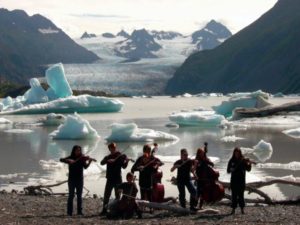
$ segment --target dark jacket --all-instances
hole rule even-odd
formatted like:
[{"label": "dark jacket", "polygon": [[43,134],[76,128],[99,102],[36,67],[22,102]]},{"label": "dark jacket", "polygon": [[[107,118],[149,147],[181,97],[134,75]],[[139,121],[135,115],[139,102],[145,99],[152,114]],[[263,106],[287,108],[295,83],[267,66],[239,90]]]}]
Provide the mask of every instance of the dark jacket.
[{"label": "dark jacket", "polygon": [[[122,167],[124,169],[127,167],[128,163],[127,159],[126,161],[127,156],[124,154],[119,153],[121,152],[116,152],[116,153],[105,156],[101,162],[101,165],[107,165],[106,176],[107,180],[113,182],[122,180],[121,171]],[[108,159],[109,161],[111,159],[116,159],[116,161],[112,163],[108,163]]]},{"label": "dark jacket", "polygon": [[188,161],[178,160],[173,164],[175,165],[173,166],[178,165],[181,167],[177,168],[177,182],[189,182],[191,179],[191,172],[193,165],[193,160],[189,159],[186,160]]},{"label": "dark jacket", "polygon": [[246,161],[245,159],[240,160],[234,159],[236,158],[231,158],[228,163],[227,169],[227,173],[231,173],[231,187],[238,187],[245,188],[246,180],[246,171],[250,171],[251,169],[251,164]]},{"label": "dark jacket", "polygon": [[[88,165],[85,160],[81,160],[80,158],[76,158],[69,156],[70,157],[62,158],[61,157],[60,162],[67,163],[69,166],[69,172],[68,177],[69,181],[83,181],[83,169],[89,168],[88,167]],[[68,164],[67,161],[69,159],[71,159],[76,161],[76,162],[72,164]]]},{"label": "dark jacket", "polygon": [[118,189],[121,189],[124,195],[122,197],[122,199],[128,200],[132,200],[132,198],[125,196],[126,195],[134,197],[138,196],[137,195],[138,191],[137,187],[135,183],[131,183],[125,182],[119,185]]},{"label": "dark jacket", "polygon": [[215,165],[207,158],[204,160],[199,160],[197,165],[196,168],[196,174],[199,179],[200,183],[201,181],[201,179],[209,179],[211,176],[211,171],[210,167],[212,167]]}]

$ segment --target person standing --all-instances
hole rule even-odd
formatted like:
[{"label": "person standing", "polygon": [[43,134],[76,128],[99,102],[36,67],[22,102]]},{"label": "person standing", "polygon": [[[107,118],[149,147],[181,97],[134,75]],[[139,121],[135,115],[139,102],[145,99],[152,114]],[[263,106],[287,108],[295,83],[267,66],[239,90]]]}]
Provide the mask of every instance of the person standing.
[{"label": "person standing", "polygon": [[68,184],[69,193],[68,197],[67,206],[67,214],[72,217],[73,211],[73,201],[75,193],[75,189],[76,189],[77,201],[77,215],[83,215],[82,210],[82,195],[84,179],[83,173],[83,169],[87,169],[92,161],[95,160],[88,157],[83,157],[81,146],[75,145],[72,149],[71,155],[65,158],[61,158],[60,161],[69,165]]},{"label": "person standing", "polygon": [[175,162],[172,168],[171,167],[171,172],[175,171],[177,168],[177,186],[179,193],[179,199],[181,207],[186,208],[186,198],[185,187],[187,188],[190,194],[190,210],[194,211],[198,210],[195,208],[197,204],[197,197],[196,190],[192,183],[191,178],[191,172],[193,172],[193,160],[192,160],[188,158],[188,154],[186,149],[181,149],[180,153],[181,155],[181,159]]},{"label": "person standing", "polygon": [[227,173],[230,173],[231,175],[230,185],[232,194],[232,202],[231,206],[232,210],[231,214],[234,214],[237,206],[238,203],[241,209],[241,213],[244,214],[245,201],[244,198],[244,193],[246,185],[246,171],[250,171],[251,169],[251,163],[249,159],[245,159],[242,153],[240,148],[236,147],[233,152],[233,154],[231,158],[228,163],[227,169]]},{"label": "person standing", "polygon": [[202,209],[203,203],[203,193],[205,185],[209,184],[210,181],[211,183],[211,176],[210,171],[211,171],[209,167],[213,167],[214,165],[206,155],[205,151],[203,149],[199,148],[197,151],[196,157],[194,163],[195,163],[194,167],[196,171],[197,187],[197,196],[199,200],[200,198],[199,207],[201,209]]},{"label": "person standing", "polygon": [[139,172],[139,184],[140,188],[141,198],[143,200],[151,201],[152,199],[153,183],[153,177],[156,172],[158,168],[158,167],[162,165],[162,162],[157,158],[151,155],[151,146],[147,144],[148,145],[144,145],[143,150],[143,155],[138,158],[134,164],[131,169],[132,174],[133,173],[137,171]]},{"label": "person standing", "polygon": [[106,215],[107,211],[107,205],[109,201],[113,188],[115,192],[115,196],[118,200],[119,196],[118,187],[122,182],[121,168],[125,169],[128,165],[129,160],[126,155],[121,153],[118,151],[115,143],[111,143],[107,145],[110,152],[110,154],[104,157],[102,161],[101,160],[101,165],[105,165],[107,166],[106,175],[106,179],[107,179],[105,187],[103,205],[103,209],[100,215]]}]

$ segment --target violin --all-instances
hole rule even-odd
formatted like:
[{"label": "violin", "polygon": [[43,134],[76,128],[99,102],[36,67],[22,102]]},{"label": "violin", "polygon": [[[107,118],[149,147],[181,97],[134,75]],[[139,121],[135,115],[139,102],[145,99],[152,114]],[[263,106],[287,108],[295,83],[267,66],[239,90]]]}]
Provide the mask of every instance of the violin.
[{"label": "violin", "polygon": [[249,158],[245,158],[244,160],[245,162],[250,164],[257,165],[257,162],[250,160]]},{"label": "violin", "polygon": [[91,157],[86,155],[82,155],[78,160],[89,161],[89,160],[95,162],[97,162],[97,160],[93,158],[91,158]]},{"label": "violin", "polygon": [[127,157],[125,154],[120,153],[117,157],[113,159],[114,162],[120,158],[126,156],[126,160],[130,161],[134,163],[136,161],[132,159]]}]

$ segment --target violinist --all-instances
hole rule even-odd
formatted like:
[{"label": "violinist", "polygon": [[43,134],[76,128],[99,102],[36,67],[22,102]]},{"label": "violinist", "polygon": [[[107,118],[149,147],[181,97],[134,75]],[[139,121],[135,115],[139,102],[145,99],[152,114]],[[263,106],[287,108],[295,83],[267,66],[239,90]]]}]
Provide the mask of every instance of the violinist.
[{"label": "violinist", "polygon": [[103,205],[103,209],[100,215],[106,215],[107,211],[107,205],[109,202],[110,197],[113,189],[115,190],[115,196],[118,200],[119,194],[117,190],[118,186],[122,183],[121,168],[125,169],[127,167],[129,160],[126,155],[121,153],[117,150],[116,145],[115,143],[111,143],[107,145],[110,152],[110,154],[106,156],[105,156],[101,162],[101,165],[107,165],[106,175],[106,179],[107,179],[105,187]]},{"label": "violinist", "polygon": [[153,181],[153,176],[157,170],[160,165],[161,167],[162,163],[158,158],[157,158],[151,155],[151,146],[147,144],[148,145],[144,145],[143,150],[143,155],[137,159],[134,165],[132,166],[131,171],[133,174],[136,170],[137,171],[141,174],[139,174],[139,183],[141,195],[141,199],[143,200],[152,201]]},{"label": "violinist", "polygon": [[197,150],[196,157],[194,163],[195,163],[194,168],[196,170],[197,190],[197,195],[199,200],[200,198],[199,208],[202,209],[203,203],[203,193],[205,185],[207,185],[210,181],[211,183],[211,172],[210,167],[213,167],[214,165],[206,155],[206,151],[200,148]]},{"label": "violinist", "polygon": [[83,169],[87,169],[92,161],[96,161],[95,160],[86,156],[83,156],[81,147],[77,145],[75,145],[72,149],[71,155],[65,158],[61,158],[60,161],[69,165],[68,184],[69,193],[67,207],[67,214],[72,217],[73,209],[73,202],[75,190],[76,188],[77,202],[77,215],[82,215],[82,198],[83,184],[84,178],[83,173]]},{"label": "violinist", "polygon": [[124,219],[129,219],[133,217],[134,213],[138,214],[138,218],[141,218],[142,216],[141,210],[139,208],[136,202],[136,198],[138,191],[135,181],[135,178],[133,174],[129,172],[128,174],[127,172],[126,178],[127,182],[122,183],[118,188],[118,192],[121,194],[122,192],[122,197],[120,201],[118,203],[118,216],[119,216]]},{"label": "violinist", "polygon": [[196,211],[197,199],[196,189],[195,188],[192,183],[191,178],[191,172],[193,172],[193,160],[192,160],[188,158],[188,154],[186,149],[181,149],[181,159],[176,161],[171,169],[171,172],[175,171],[176,168],[177,170],[177,186],[179,193],[179,199],[181,207],[186,208],[185,190],[185,186],[187,188],[190,194],[190,207],[191,211]]},{"label": "violinist", "polygon": [[238,203],[241,209],[241,213],[244,214],[245,201],[244,198],[244,193],[246,185],[246,171],[250,171],[251,169],[251,163],[252,163],[249,159],[245,159],[242,153],[240,148],[236,147],[233,152],[233,154],[231,158],[228,163],[227,170],[228,173],[231,173],[231,177],[230,184],[232,195],[232,205],[231,203],[232,210],[231,214],[234,214]]}]

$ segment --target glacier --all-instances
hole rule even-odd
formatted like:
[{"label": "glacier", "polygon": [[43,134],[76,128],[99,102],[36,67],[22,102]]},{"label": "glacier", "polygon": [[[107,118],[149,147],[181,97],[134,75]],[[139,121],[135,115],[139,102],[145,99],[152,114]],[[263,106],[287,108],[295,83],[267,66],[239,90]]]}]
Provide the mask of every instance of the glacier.
[{"label": "glacier", "polygon": [[105,138],[107,141],[124,142],[141,142],[162,141],[178,141],[178,137],[175,136],[164,132],[152,130],[153,129],[144,129],[138,128],[138,126],[134,123],[122,124],[118,123],[114,123],[110,125],[111,131],[111,135]]},{"label": "glacier", "polygon": [[179,125],[180,126],[193,126],[212,127],[218,126],[220,125],[227,122],[227,121],[223,115],[219,115],[217,114],[213,111],[195,111],[191,112],[187,112],[173,113],[173,114],[169,116],[169,120]]},{"label": "glacier", "polygon": [[15,99],[8,97],[2,100],[0,109],[2,109],[0,113],[1,115],[10,114],[37,114],[60,113],[75,113],[73,112],[84,113],[109,112],[118,112],[124,107],[124,103],[117,99],[87,95],[73,96],[72,91],[65,76],[63,65],[60,63],[52,66],[46,71],[46,78],[49,88],[45,91],[42,87],[38,79],[34,78],[30,79],[30,88],[23,96],[19,96]]},{"label": "glacier", "polygon": [[96,139],[100,137],[95,129],[91,126],[89,122],[81,117],[76,113],[73,115],[68,115],[63,124],[58,127],[59,128],[48,135],[54,139],[63,139],[67,140],[69,139],[73,140],[92,139]]}]

